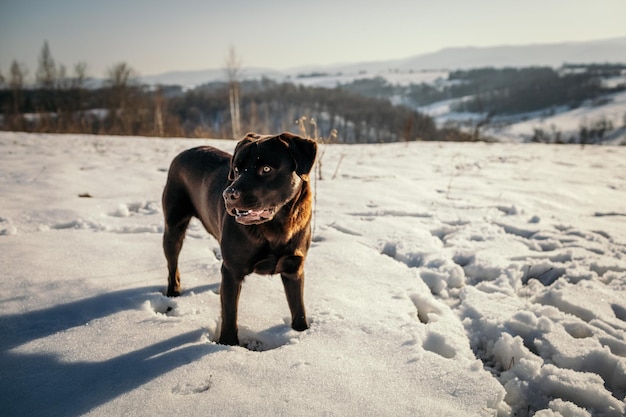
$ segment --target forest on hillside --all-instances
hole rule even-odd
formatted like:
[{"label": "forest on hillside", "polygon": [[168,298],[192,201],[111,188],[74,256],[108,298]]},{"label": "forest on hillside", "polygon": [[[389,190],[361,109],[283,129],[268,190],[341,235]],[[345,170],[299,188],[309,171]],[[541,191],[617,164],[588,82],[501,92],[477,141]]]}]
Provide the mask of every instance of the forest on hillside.
[{"label": "forest on hillside", "polygon": [[626,64],[570,64],[558,69],[547,67],[505,68],[482,68],[454,71],[450,72],[447,79],[437,83],[411,84],[407,86],[391,85],[383,78],[360,79],[341,86],[345,90],[370,97],[383,98],[402,97],[402,102],[411,107],[416,108],[445,100],[465,98],[452,106],[454,111],[481,113],[493,115],[509,115],[548,109],[556,106],[578,107],[586,100],[593,99],[606,94],[626,90],[626,83],[611,87],[602,84],[602,79],[623,75],[626,70]]},{"label": "forest on hillside", "polygon": [[[236,76],[240,68],[224,68],[229,81],[208,83],[189,90],[175,85],[142,85],[135,70],[127,63],[118,63],[109,68],[104,79],[97,82],[89,76],[86,63],[76,64],[71,75],[65,66],[56,62],[46,41],[42,48],[34,82],[27,82],[28,69],[14,60],[6,75],[0,74],[0,129],[32,132],[130,135],[172,137],[237,138],[249,131],[264,133],[294,131],[329,142],[348,143],[371,143],[422,140],[470,141],[489,140],[480,133],[494,116],[549,110],[563,106],[575,108],[587,100],[626,89],[625,83],[607,86],[601,80],[626,74],[626,64],[602,64],[566,65],[559,69],[544,67],[512,68],[482,68],[449,72],[447,79],[432,83],[401,85],[391,84],[382,77],[362,77],[332,88],[314,87],[268,79],[246,80]],[[447,125],[439,128],[433,119],[416,109],[430,104],[453,99],[452,111],[478,113],[482,118],[470,126]],[[579,136],[591,136],[585,131]],[[536,140],[545,140],[540,134]]]},{"label": "forest on hillside", "polygon": [[[27,68],[14,61],[7,76],[0,78],[0,109],[2,113],[1,129],[34,132],[130,135],[175,137],[236,138],[247,131],[270,133],[282,131],[297,131],[329,142],[352,143],[368,143],[425,140],[474,140],[473,136],[454,129],[438,129],[433,119],[405,106],[396,106],[384,98],[372,98],[341,88],[331,89],[301,86],[264,79],[251,81],[237,80],[209,83],[187,91],[179,86],[151,86],[139,84],[136,72],[127,63],[119,63],[109,69],[103,82],[94,87],[87,74],[87,66],[83,63],[77,64],[71,76],[63,65],[57,65],[46,42],[40,54],[35,84],[26,83]],[[236,91],[236,106],[233,105],[233,91]]]},{"label": "forest on hillside", "polygon": [[[229,107],[228,83],[212,83],[185,92],[178,86],[149,87],[131,83],[108,82],[104,87],[93,89],[72,85],[66,87],[7,89],[0,89],[0,105],[3,115],[2,129],[41,132],[187,137],[232,137],[231,115]],[[266,79],[258,81],[243,81],[240,86],[240,132],[253,131],[261,133],[306,130],[308,134],[330,141],[345,143],[366,143],[423,140],[471,140],[470,136],[454,129],[438,129],[433,119],[407,107],[392,105],[389,100],[370,98],[342,90],[298,86],[287,83],[279,83]]]}]

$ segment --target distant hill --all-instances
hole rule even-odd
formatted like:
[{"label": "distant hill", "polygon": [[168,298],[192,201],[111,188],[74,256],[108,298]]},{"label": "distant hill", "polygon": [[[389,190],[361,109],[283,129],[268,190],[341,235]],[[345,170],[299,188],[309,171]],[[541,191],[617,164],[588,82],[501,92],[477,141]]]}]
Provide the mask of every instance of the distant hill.
[{"label": "distant hill", "polygon": [[[430,69],[446,69],[450,70],[486,67],[512,67],[545,66],[558,67],[565,63],[626,63],[626,37],[592,41],[508,46],[480,47],[464,47],[446,48],[436,52],[412,56],[405,59],[384,61],[376,61],[325,66],[306,66],[283,71],[266,68],[244,68],[244,77],[248,79],[257,79],[264,76],[277,80],[286,79],[300,74],[316,72],[351,74],[375,74],[392,69],[402,71],[418,71]],[[141,77],[142,81],[148,84],[174,84],[191,87],[208,82],[225,80],[224,69],[208,69],[197,71],[181,71]]]},{"label": "distant hill", "polygon": [[[179,85],[188,88],[192,88],[205,83],[216,81],[222,81],[226,80],[226,74],[223,68],[212,69],[189,71],[176,71],[153,75],[140,77],[140,82],[148,84]],[[262,77],[277,78],[282,78],[286,75],[279,71],[267,68],[256,68],[244,67],[242,70],[243,74],[242,77],[246,79],[258,79]]]},{"label": "distant hill", "polygon": [[434,53],[419,55],[398,62],[400,69],[425,69],[430,68],[465,69],[490,66],[499,67],[549,66],[558,67],[565,63],[622,63],[626,62],[626,37],[597,41],[511,46],[501,46],[477,48],[470,47],[458,48],[447,48]]}]

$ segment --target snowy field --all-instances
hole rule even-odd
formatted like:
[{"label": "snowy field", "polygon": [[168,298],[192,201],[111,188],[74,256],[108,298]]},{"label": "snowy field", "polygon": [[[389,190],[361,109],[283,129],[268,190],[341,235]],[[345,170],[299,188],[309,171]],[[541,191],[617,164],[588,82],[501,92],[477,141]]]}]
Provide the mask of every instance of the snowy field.
[{"label": "snowy field", "polygon": [[230,152],[235,142],[86,136],[34,135],[0,132],[0,265],[3,271],[0,298],[0,410],[1,416],[427,416],[624,416],[626,388],[626,147],[423,143],[321,147],[323,179],[315,182],[317,196],[314,241],[307,260],[305,300],[312,327],[301,334],[289,329],[289,312],[279,277],[250,276],[244,285],[239,314],[241,347],[226,347],[213,342],[219,322],[219,248],[196,221],[190,228],[180,262],[184,294],[176,299],[165,298],[166,268],[161,249],[162,218],[160,198],[170,160],[181,150],[207,142]]},{"label": "snowy field", "polygon": [[288,78],[287,81],[302,85],[309,87],[315,87],[334,88],[343,84],[349,84],[361,79],[367,79],[382,78],[388,83],[393,85],[408,86],[412,84],[436,84],[449,83],[447,79],[450,71],[438,70],[410,71],[396,71],[389,69],[385,70],[362,72],[357,71],[344,73],[332,74],[326,74],[318,76],[304,76]]},{"label": "snowy field", "polygon": [[[558,132],[562,141],[568,142],[571,137],[579,138],[581,127],[594,128],[599,122],[604,121],[611,125],[611,129],[605,134],[602,144],[619,145],[626,144],[626,92],[603,95],[600,99],[586,101],[579,107],[572,109],[563,106],[552,112],[546,110],[509,116],[495,117],[483,132],[485,136],[495,138],[499,141],[520,142],[529,142],[534,135],[536,130],[542,130],[554,143]],[[444,126],[447,122],[451,122],[463,125],[468,123],[473,127],[479,121],[483,120],[485,116],[479,113],[454,112],[452,107],[461,101],[469,99],[470,96],[460,99],[449,99],[418,108],[417,110],[434,118],[439,126]]]}]

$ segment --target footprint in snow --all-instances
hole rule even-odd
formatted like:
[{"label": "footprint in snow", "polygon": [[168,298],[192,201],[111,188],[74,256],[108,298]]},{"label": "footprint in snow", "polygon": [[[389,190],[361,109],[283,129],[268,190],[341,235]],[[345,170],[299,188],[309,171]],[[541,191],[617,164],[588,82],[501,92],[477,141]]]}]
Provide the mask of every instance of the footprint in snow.
[{"label": "footprint in snow", "polygon": [[279,348],[288,344],[297,339],[299,333],[294,330],[287,324],[271,327],[271,328],[256,332],[244,327],[239,329],[239,334],[240,346],[252,351],[259,352],[263,352]]},{"label": "footprint in snow", "polygon": [[109,215],[112,217],[129,217],[139,215],[149,215],[160,214],[161,212],[160,204],[156,201],[150,201],[146,202],[138,202],[132,203],[120,204],[116,210]]},{"label": "footprint in snow", "polygon": [[212,375],[208,375],[210,377],[201,382],[196,384],[192,383],[179,383],[170,391],[174,394],[179,395],[189,395],[200,394],[209,391],[212,387]]}]

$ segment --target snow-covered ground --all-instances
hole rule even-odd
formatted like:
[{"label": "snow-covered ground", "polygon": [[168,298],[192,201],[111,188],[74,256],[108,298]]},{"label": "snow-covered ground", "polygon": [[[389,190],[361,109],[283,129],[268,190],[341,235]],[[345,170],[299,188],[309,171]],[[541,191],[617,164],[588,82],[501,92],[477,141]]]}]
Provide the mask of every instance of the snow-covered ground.
[{"label": "snow-covered ground", "polygon": [[593,128],[599,122],[605,121],[610,123],[613,129],[606,134],[607,143],[614,144],[626,144],[626,92],[621,92],[604,96],[598,99],[588,101],[578,108],[572,109],[566,109],[547,115],[543,112],[539,112],[521,120],[507,125],[501,128],[496,127],[489,130],[486,134],[491,134],[500,139],[504,138],[520,140],[529,140],[533,135],[536,129],[540,129],[553,137],[559,131],[563,140],[573,136],[578,137],[581,127]]},{"label": "snow-covered ground", "polygon": [[450,71],[440,70],[408,71],[401,71],[390,69],[377,71],[363,72],[356,71],[343,73],[343,72],[332,74],[321,73],[321,75],[315,76],[297,76],[287,78],[286,81],[292,82],[300,85],[329,88],[334,88],[342,84],[349,84],[360,79],[372,79],[378,77],[385,79],[390,84],[394,85],[407,86],[413,84],[437,84],[446,83]]},{"label": "snow-covered ground", "polygon": [[[558,137],[563,142],[568,142],[573,136],[575,144],[579,139],[581,127],[591,129],[597,128],[598,123],[604,122],[611,126],[604,136],[602,143],[612,145],[626,145],[626,92],[619,92],[584,102],[579,108],[570,109],[565,106],[555,109],[549,109],[528,113],[510,116],[495,116],[482,131],[482,135],[504,142],[529,142],[535,134],[536,130],[542,130],[549,141],[556,142]],[[452,107],[460,101],[470,99],[470,97],[445,100],[417,108],[417,110],[432,117],[440,127],[449,123],[472,130],[477,123],[484,122],[485,114],[454,112]]]},{"label": "snow-covered ground", "polygon": [[161,249],[162,226],[160,196],[170,160],[181,150],[206,142],[231,151],[235,142],[114,137],[42,135],[1,132],[0,137],[0,277],[0,414],[4,416],[154,416],[158,415],[283,416],[623,416],[625,411],[626,379],[626,147],[592,147],[539,145],[421,143],[322,147],[322,180],[316,181],[316,211],[314,241],[307,261],[305,299],[312,328],[299,334],[289,328],[289,313],[279,278],[250,276],[244,285],[239,314],[243,347],[219,346],[214,341],[219,319],[219,252],[217,242],[193,223],[182,252],[181,269],[184,294],[175,300],[163,296],[167,275]]}]

